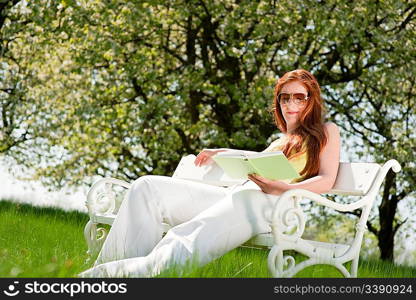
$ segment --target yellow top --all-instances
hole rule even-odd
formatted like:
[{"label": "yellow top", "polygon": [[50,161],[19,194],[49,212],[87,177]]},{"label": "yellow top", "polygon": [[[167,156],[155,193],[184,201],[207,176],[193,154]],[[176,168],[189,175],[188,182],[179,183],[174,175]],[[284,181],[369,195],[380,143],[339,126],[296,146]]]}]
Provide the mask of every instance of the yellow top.
[{"label": "yellow top", "polygon": [[[306,146],[304,142],[300,154],[287,160],[289,160],[289,161],[298,173],[300,173],[304,168],[306,164],[307,160],[307,155]],[[286,136],[283,136],[278,139],[272,142],[263,152],[282,151],[285,144],[286,144],[287,140]],[[294,183],[299,182],[303,180],[303,176],[300,176],[300,177],[292,179],[285,180],[281,180],[284,182],[289,183]],[[290,154],[294,154],[293,152]]]}]

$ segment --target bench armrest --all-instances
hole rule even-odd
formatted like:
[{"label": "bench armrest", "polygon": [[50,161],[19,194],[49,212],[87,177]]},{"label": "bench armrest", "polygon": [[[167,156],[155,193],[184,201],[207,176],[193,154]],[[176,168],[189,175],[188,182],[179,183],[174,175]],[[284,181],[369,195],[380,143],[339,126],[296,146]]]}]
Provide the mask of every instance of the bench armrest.
[{"label": "bench armrest", "polygon": [[115,192],[113,186],[119,186],[127,189],[130,188],[131,184],[127,182],[118,179],[112,178],[102,178],[97,181],[92,185],[87,194],[86,205],[88,212],[91,218],[97,213],[104,214],[109,214],[116,213],[118,209],[118,205]]},{"label": "bench armrest", "polygon": [[282,194],[278,201],[276,203],[273,209],[271,219],[271,223],[273,234],[276,239],[285,238],[283,239],[294,241],[302,236],[305,230],[306,216],[300,204],[303,199],[308,199],[314,203],[328,207],[341,212],[353,211],[371,204],[373,199],[369,196],[365,196],[360,199],[359,200],[349,204],[343,204],[337,203],[324,197],[319,194],[303,189],[292,189],[294,190],[289,190]]},{"label": "bench armrest", "polygon": [[[287,191],[281,195],[280,199],[282,202],[287,201],[291,201],[288,199],[295,197],[306,198],[316,203],[333,209],[341,212],[352,211],[363,207],[368,201],[366,195],[359,200],[352,203],[347,204],[343,204],[335,202],[326,198],[319,194],[303,189],[293,189]],[[276,207],[277,209],[277,204]]]}]

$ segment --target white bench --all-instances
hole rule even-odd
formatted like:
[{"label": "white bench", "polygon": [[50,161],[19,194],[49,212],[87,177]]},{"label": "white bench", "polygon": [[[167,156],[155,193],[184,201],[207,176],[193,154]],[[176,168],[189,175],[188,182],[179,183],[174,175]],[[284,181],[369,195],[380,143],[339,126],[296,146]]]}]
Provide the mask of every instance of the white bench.
[{"label": "white bench", "polygon": [[[390,167],[395,172],[400,172],[401,166],[395,159],[387,161],[383,166],[375,163],[351,163],[341,162],[336,181],[329,194],[352,196],[358,196],[358,200],[348,204],[336,203],[318,194],[302,189],[290,190],[282,194],[273,211],[272,215],[271,232],[257,235],[243,246],[267,247],[271,248],[268,258],[268,268],[273,277],[291,277],[306,267],[317,264],[328,264],[334,266],[346,277],[356,277],[359,257],[362,241],[368,218],[375,199],[379,192],[382,183]],[[88,246],[88,253],[90,257],[99,251],[107,235],[107,230],[97,224],[112,224],[115,218],[123,197],[123,190],[130,188],[129,183],[113,178],[103,178],[94,183],[89,190],[86,203],[90,219],[83,230]],[[301,205],[303,201],[308,201],[312,204],[322,205],[343,212],[350,212],[360,209],[361,213],[355,228],[355,234],[351,244],[343,244],[327,243],[303,239],[306,223],[306,215]],[[196,156],[191,155],[183,158],[175,171],[173,177],[181,178],[182,170],[194,167],[190,165]],[[308,258],[297,265],[293,256],[283,255],[286,250],[294,250],[308,257]],[[216,183],[212,176],[221,176],[221,172],[211,172],[211,184],[226,186],[232,183],[223,181],[218,177]],[[350,271],[343,265],[352,260]],[[167,224],[163,224],[166,232],[171,227]]]}]

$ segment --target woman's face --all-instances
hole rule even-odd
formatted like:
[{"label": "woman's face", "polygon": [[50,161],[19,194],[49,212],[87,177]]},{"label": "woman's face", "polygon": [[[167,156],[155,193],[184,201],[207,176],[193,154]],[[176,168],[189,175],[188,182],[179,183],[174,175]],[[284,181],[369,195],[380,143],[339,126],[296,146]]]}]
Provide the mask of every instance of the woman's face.
[{"label": "woman's face", "polygon": [[[306,100],[302,103],[295,103],[301,101],[297,101],[293,98],[298,97],[299,99],[302,97],[301,93],[307,98],[308,92],[305,86],[299,81],[292,81],[285,84],[282,88],[279,94],[289,94],[291,99],[288,101],[278,101],[281,108],[282,113],[287,125],[288,132],[292,131],[299,125],[299,121],[300,115],[306,107]],[[288,95],[286,95],[287,99]]]}]

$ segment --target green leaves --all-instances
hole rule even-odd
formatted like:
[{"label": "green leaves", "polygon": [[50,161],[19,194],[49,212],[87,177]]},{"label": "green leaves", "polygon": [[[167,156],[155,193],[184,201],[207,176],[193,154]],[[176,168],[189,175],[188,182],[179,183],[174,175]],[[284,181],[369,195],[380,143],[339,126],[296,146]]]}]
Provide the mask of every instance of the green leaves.
[{"label": "green leaves", "polygon": [[[297,68],[305,68],[313,71],[327,94],[328,117],[344,127],[344,133],[362,137],[380,147],[380,158],[397,155],[393,149],[381,151],[389,137],[404,145],[413,138],[401,125],[414,120],[414,110],[409,111],[407,102],[411,79],[414,74],[413,63],[403,70],[403,62],[412,61],[411,50],[415,44],[413,8],[404,2],[390,1],[352,5],[347,1],[316,2],[312,1],[241,1],[237,4],[232,1],[54,1],[36,0],[14,9],[9,15],[8,23],[1,28],[3,38],[9,39],[7,69],[23,90],[16,103],[25,103],[16,113],[22,127],[31,128],[32,139],[29,149],[61,148],[67,155],[51,168],[38,168],[38,175],[47,181],[79,183],[91,175],[113,176],[128,180],[152,172],[170,175],[182,155],[197,152],[206,147],[229,147],[262,150],[266,147],[266,139],[276,132],[272,117],[268,111],[273,97],[273,87],[277,78],[287,71]],[[27,151],[27,166],[38,167],[40,162],[29,158],[32,150]],[[30,22],[14,22],[15,16],[23,14]],[[396,76],[400,69],[410,76]],[[407,115],[403,124],[399,119],[399,114]],[[391,133],[384,124],[392,124]],[[355,123],[348,122],[350,114]],[[15,65],[12,56],[19,62]]]}]

